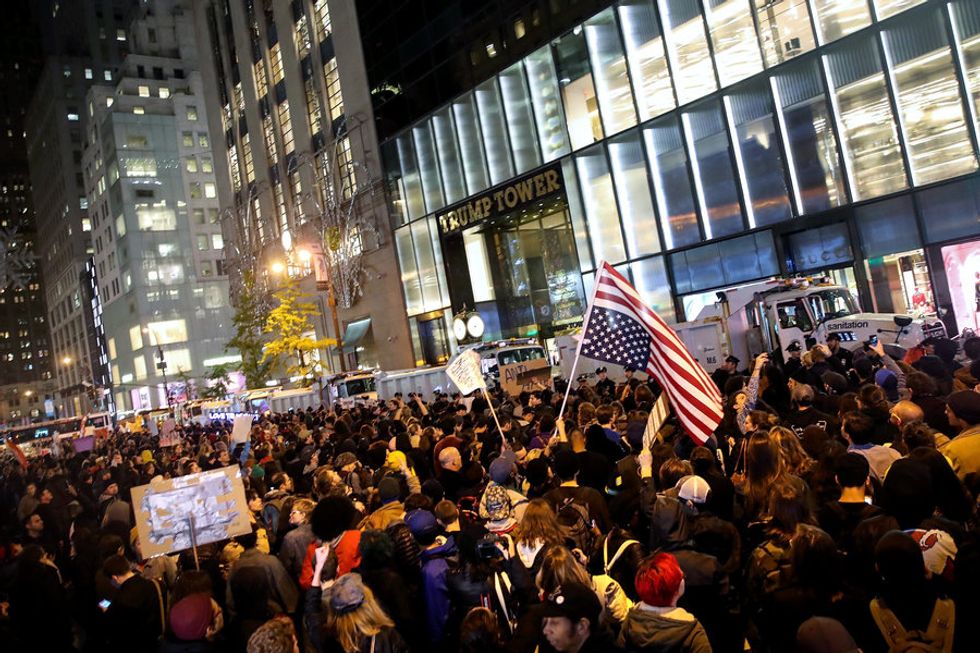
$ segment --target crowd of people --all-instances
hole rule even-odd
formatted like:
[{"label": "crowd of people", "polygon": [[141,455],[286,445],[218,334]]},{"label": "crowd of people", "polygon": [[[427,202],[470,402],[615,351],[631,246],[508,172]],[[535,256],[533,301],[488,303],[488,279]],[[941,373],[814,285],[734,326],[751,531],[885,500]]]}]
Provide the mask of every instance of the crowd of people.
[{"label": "crowd of people", "polygon": [[[977,517],[980,470],[980,341],[928,340],[895,361],[875,342],[849,352],[833,337],[826,343],[791,347],[785,362],[762,354],[745,371],[732,356],[712,376],[725,399],[724,419],[710,440],[699,445],[669,419],[651,440],[643,438],[659,386],[631,368],[624,379],[577,378],[561,416],[562,389],[487,396],[500,420],[499,430],[486,398],[435,394],[257,416],[247,445],[232,445],[230,424],[186,422],[170,447],[148,432],[115,432],[89,452],[4,460],[0,482],[0,638],[6,651],[286,652],[389,653],[434,651],[564,653],[757,651],[778,652],[980,651],[980,553]],[[241,536],[147,559],[142,554],[130,492],[137,486],[225,467],[240,467],[251,530]]]}]

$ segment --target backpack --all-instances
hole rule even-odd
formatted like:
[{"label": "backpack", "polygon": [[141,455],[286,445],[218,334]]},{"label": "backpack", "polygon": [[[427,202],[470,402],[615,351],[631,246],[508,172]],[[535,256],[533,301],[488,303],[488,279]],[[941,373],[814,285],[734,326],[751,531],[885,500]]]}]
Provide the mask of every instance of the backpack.
[{"label": "backpack", "polygon": [[953,649],[953,642],[955,619],[955,610],[953,601],[946,599],[937,599],[932,615],[926,630],[906,630],[899,621],[894,613],[878,600],[871,600],[872,615],[889,648],[889,653],[950,653]]},{"label": "backpack", "polygon": [[563,501],[557,512],[557,519],[562,535],[571,548],[578,548],[589,557],[592,553],[595,546],[594,522],[591,518],[588,504],[572,496]]}]

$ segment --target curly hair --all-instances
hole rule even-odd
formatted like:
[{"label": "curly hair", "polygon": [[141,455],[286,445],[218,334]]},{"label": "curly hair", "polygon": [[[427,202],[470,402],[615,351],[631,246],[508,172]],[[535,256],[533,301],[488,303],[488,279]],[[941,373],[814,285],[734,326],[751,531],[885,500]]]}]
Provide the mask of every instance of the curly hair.
[{"label": "curly hair", "polygon": [[247,643],[247,653],[281,653],[295,650],[296,636],[293,624],[288,617],[279,616],[268,621],[261,626],[252,634]]}]

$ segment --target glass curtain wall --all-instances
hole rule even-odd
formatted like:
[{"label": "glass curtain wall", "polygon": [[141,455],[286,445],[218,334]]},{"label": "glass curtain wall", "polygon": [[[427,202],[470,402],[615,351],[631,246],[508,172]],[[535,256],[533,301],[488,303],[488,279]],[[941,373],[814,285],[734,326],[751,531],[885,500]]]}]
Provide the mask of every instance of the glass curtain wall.
[{"label": "glass curtain wall", "polygon": [[638,131],[634,130],[628,133],[615,137],[608,142],[608,148],[621,221],[626,237],[630,259],[660,251],[660,242],[656,225],[656,216],[653,206],[643,148]]},{"label": "glass curtain wall", "polygon": [[810,0],[816,12],[816,24],[821,43],[829,43],[870,25],[871,21],[870,9],[866,0]]},{"label": "glass curtain wall", "polygon": [[575,30],[552,43],[567,125],[572,149],[577,150],[603,138],[604,134],[599,114],[599,107],[584,35],[581,30]]},{"label": "glass curtain wall", "polygon": [[737,233],[745,228],[732,165],[733,158],[720,106],[717,102],[711,101],[698,105],[693,110],[682,113],[682,120],[688,141],[688,149],[691,153],[695,180],[695,187],[701,207],[705,237],[709,239]]},{"label": "glass curtain wall", "polygon": [[457,129],[467,190],[469,195],[475,194],[487,188],[490,184],[487,163],[483,148],[483,139],[475,104],[474,93],[470,92],[455,101],[451,106]]},{"label": "glass curtain wall", "polygon": [[717,90],[717,83],[708,45],[704,22],[699,0],[659,0],[659,6],[666,38],[667,50],[672,69],[679,103],[685,104]]},{"label": "glass curtain wall", "polygon": [[515,172],[511,158],[509,138],[497,79],[493,78],[475,88],[475,97],[491,181],[494,186],[514,176]]},{"label": "glass curtain wall", "polygon": [[763,67],[760,49],[748,0],[704,0],[704,8],[713,47],[715,62],[722,85],[727,86],[762,71]]},{"label": "glass curtain wall", "polygon": [[969,108],[975,131],[980,138],[980,4],[972,0],[957,0],[948,5],[949,15],[954,34],[955,42],[954,46],[970,97]]},{"label": "glass curtain wall", "polygon": [[432,125],[440,167],[442,172],[446,203],[451,204],[459,201],[467,195],[461,158],[458,143],[456,137],[456,130],[451,109],[446,107],[435,114],[432,119]]},{"label": "glass curtain wall", "polygon": [[545,46],[527,57],[524,62],[531,95],[531,101],[544,161],[550,162],[570,152],[568,137],[565,127],[565,119],[555,67],[551,52],[550,46]]},{"label": "glass curtain wall", "polygon": [[763,47],[766,64],[771,67],[811,50],[817,45],[813,32],[808,0],[754,0],[755,10],[759,33],[759,37]]},{"label": "glass curtain wall", "polygon": [[656,9],[653,0],[626,0],[617,7],[633,83],[640,120],[645,121],[674,109],[676,105],[669,67],[667,61],[664,40],[660,31]]},{"label": "glass curtain wall", "polygon": [[595,83],[599,105],[602,113],[603,125],[607,134],[614,134],[636,125],[637,119],[624,52],[615,15],[611,7],[585,22],[584,30],[595,76]]},{"label": "glass curtain wall", "polygon": [[608,164],[603,146],[596,146],[585,151],[575,157],[576,166],[584,203],[585,212],[596,261],[604,261],[615,264],[626,259],[616,202],[616,198]]},{"label": "glass curtain wall", "polygon": [[500,87],[505,109],[506,121],[513,150],[515,167],[518,174],[534,168],[541,164],[541,160],[524,67],[519,63],[512,66],[499,75]]},{"label": "glass curtain wall", "polygon": [[671,249],[695,243],[702,239],[698,224],[698,218],[688,166],[688,159],[678,120],[675,116],[668,116],[654,122],[642,131],[647,148],[647,159],[654,185],[656,201],[666,248]]},{"label": "glass curtain wall", "polygon": [[878,20],[883,20],[889,17],[925,2],[927,0],[874,0],[875,9]]}]

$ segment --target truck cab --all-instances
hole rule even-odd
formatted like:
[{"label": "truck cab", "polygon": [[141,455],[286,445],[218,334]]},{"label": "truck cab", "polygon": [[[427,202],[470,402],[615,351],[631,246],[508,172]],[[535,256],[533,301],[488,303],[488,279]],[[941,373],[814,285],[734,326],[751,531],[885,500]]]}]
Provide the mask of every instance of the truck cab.
[{"label": "truck cab", "polygon": [[324,388],[324,401],[329,404],[339,402],[346,407],[352,406],[359,401],[372,401],[378,399],[376,372],[372,371],[360,371],[338,374],[328,378]]}]

